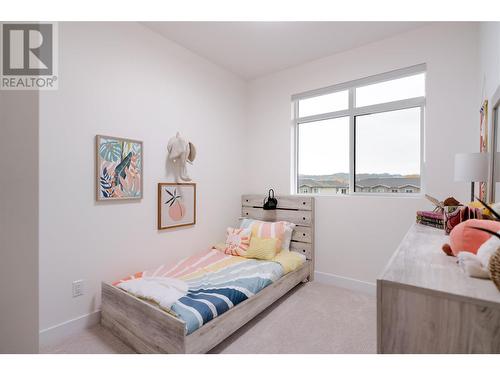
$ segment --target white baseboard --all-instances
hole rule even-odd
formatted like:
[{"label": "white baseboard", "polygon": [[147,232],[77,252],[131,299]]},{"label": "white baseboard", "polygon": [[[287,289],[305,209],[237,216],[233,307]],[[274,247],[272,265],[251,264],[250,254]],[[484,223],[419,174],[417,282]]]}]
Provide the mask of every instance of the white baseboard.
[{"label": "white baseboard", "polygon": [[45,347],[57,345],[63,342],[68,337],[93,326],[99,323],[101,312],[99,311],[94,311],[94,312],[78,317],[54,326],[44,329],[39,332],[39,347]]},{"label": "white baseboard", "polygon": [[347,289],[368,294],[372,295],[376,295],[376,284],[359,280],[354,279],[345,277],[323,272],[315,271],[314,274],[314,281]]}]

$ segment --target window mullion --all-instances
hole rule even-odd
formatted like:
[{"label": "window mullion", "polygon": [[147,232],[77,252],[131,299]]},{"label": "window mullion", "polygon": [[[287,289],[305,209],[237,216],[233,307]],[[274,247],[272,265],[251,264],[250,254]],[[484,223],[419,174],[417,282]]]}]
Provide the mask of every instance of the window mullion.
[{"label": "window mullion", "polygon": [[299,193],[299,173],[298,169],[299,167],[298,163],[299,157],[299,130],[298,128],[299,124],[297,120],[298,118],[299,104],[299,100],[295,100],[293,107],[293,131],[294,139],[293,146],[294,150],[293,157],[293,166],[294,170],[293,177],[293,186],[294,184],[293,190],[296,194]]},{"label": "window mullion", "polygon": [[353,110],[356,116],[373,114],[393,111],[411,108],[418,107],[425,105],[425,97],[417,97],[413,98],[405,99],[397,101],[383,103],[362,107],[355,107]]},{"label": "window mullion", "polygon": [[423,104],[420,108],[420,192],[424,192],[426,187],[425,184],[425,107]]},{"label": "window mullion", "polygon": [[343,110],[339,111],[331,112],[315,115],[304,117],[298,117],[297,120],[299,124],[307,123],[320,121],[344,117],[348,116],[350,112],[349,108],[348,110]]},{"label": "window mullion", "polygon": [[349,193],[351,194],[355,192],[355,119],[354,115],[355,101],[355,88],[350,88],[349,91],[349,153]]}]

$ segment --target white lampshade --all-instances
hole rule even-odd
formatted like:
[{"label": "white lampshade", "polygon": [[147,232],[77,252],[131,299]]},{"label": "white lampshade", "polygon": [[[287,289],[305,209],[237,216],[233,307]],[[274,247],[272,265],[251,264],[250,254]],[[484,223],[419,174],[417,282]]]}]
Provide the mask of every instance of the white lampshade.
[{"label": "white lampshade", "polygon": [[487,181],[488,177],[488,153],[461,153],[455,155],[455,181],[468,182],[483,182]]}]

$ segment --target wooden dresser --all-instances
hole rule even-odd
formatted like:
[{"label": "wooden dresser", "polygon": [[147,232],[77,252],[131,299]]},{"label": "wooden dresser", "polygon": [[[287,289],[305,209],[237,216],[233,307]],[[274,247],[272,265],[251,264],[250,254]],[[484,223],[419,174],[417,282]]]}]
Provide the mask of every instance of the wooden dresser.
[{"label": "wooden dresser", "polygon": [[456,258],[445,256],[440,247],[450,239],[441,230],[414,224],[405,237],[381,276],[377,281],[377,349],[379,353],[500,353],[500,293],[491,280],[485,280],[468,277],[456,263]]}]

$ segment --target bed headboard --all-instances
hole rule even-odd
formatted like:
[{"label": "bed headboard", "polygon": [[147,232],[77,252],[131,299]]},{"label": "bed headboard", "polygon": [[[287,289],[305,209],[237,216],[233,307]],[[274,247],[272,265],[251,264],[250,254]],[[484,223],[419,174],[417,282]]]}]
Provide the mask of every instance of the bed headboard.
[{"label": "bed headboard", "polygon": [[278,203],[276,210],[265,210],[262,208],[265,195],[253,195],[242,195],[242,217],[268,221],[287,221],[296,224],[296,226],[292,236],[292,240],[290,250],[304,254],[309,261],[314,265],[314,198],[305,196],[295,195],[286,195],[276,196]]}]

